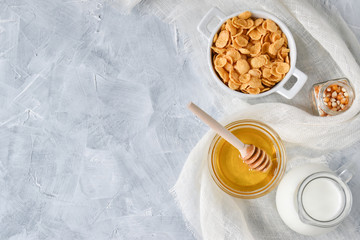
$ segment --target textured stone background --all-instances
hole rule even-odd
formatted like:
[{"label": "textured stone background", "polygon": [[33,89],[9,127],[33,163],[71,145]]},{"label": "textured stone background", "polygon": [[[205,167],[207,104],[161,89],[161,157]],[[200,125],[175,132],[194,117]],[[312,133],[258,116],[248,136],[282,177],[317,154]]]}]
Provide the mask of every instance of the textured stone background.
[{"label": "textured stone background", "polygon": [[[182,52],[182,45],[175,26],[164,24],[154,17],[140,14],[135,8],[130,15],[124,16],[103,1],[18,0],[4,1],[0,2],[0,205],[0,239],[193,239],[169,191],[174,184],[188,154],[207,129],[184,108],[190,99],[205,108],[216,117],[220,116],[222,110],[216,111],[214,104],[215,100],[208,89],[203,87],[203,82],[187,55]],[[332,1],[360,40],[360,26],[358,12],[360,2],[353,0]]]}]

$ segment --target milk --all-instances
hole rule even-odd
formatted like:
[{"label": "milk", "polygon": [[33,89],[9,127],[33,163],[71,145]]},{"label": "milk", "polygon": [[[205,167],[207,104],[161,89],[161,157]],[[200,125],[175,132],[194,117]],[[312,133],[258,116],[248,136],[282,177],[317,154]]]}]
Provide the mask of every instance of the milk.
[{"label": "milk", "polygon": [[302,197],[304,210],[312,217],[320,221],[329,221],[337,217],[341,212],[344,207],[344,200],[345,196],[341,189],[337,185],[337,183],[330,179],[326,178],[320,178],[314,180],[308,184],[304,190]]},{"label": "milk", "polygon": [[[335,176],[328,167],[320,164],[307,164],[293,169],[285,175],[278,187],[276,195],[276,202],[278,213],[286,225],[296,232],[306,235],[316,235],[328,232],[336,228],[338,223],[347,215],[351,208],[351,193],[349,189],[343,189],[347,187],[343,182],[341,186],[339,183],[340,179]],[[311,176],[317,176],[313,180]],[[344,208],[348,212],[344,213]],[[328,222],[333,224],[327,224]]]}]

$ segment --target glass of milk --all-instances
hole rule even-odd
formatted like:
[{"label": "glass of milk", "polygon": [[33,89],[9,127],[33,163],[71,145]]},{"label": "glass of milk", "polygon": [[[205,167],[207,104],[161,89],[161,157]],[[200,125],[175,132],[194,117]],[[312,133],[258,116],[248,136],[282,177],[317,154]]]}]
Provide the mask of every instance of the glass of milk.
[{"label": "glass of milk", "polygon": [[276,196],[276,201],[277,209],[283,221],[293,230],[301,234],[308,235],[316,235],[328,232],[332,230],[338,226],[350,212],[352,204],[352,195],[350,190],[346,183],[351,180],[352,174],[346,169],[341,169],[333,173],[327,166],[319,164],[307,164],[293,169],[285,175],[278,188]]}]

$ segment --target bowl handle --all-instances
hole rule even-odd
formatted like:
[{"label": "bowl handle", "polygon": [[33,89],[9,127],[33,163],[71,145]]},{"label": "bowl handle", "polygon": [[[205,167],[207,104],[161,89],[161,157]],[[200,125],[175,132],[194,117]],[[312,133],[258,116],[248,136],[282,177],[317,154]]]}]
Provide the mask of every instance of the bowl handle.
[{"label": "bowl handle", "polygon": [[211,35],[211,33],[208,28],[208,26],[212,19],[216,18],[221,21],[222,20],[226,18],[225,14],[218,9],[217,7],[213,7],[202,19],[198,25],[197,27],[198,31],[204,35],[207,39],[210,39]]},{"label": "bowl handle", "polygon": [[295,70],[293,74],[297,79],[296,83],[289,89],[285,89],[283,85],[277,92],[278,93],[284,97],[288,99],[291,99],[298,93],[305,83],[307,81],[308,77],[306,74],[299,70],[300,69],[295,68]]}]

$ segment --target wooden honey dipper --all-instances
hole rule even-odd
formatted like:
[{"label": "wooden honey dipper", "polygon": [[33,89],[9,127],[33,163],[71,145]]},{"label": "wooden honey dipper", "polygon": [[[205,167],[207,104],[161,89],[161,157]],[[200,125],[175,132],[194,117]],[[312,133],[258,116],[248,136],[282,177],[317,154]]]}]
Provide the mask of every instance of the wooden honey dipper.
[{"label": "wooden honey dipper", "polygon": [[249,168],[257,171],[266,172],[271,167],[272,163],[271,159],[265,151],[253,145],[245,144],[238,139],[238,138],[225,128],[218,122],[201,109],[196,105],[190,101],[188,108],[199,118],[211,128],[228,142],[238,149],[242,158],[246,164],[248,164]]}]

